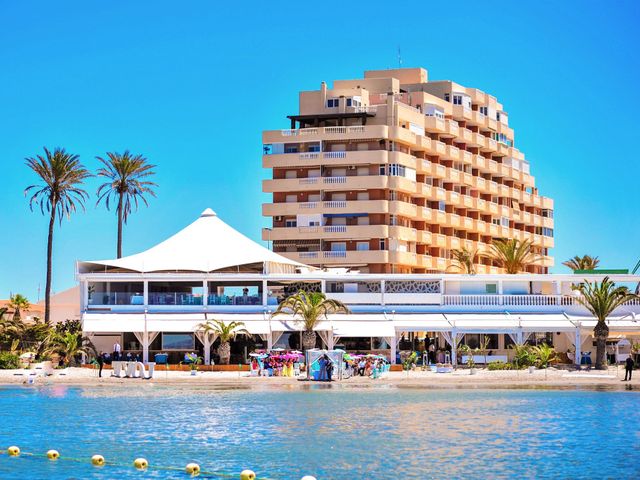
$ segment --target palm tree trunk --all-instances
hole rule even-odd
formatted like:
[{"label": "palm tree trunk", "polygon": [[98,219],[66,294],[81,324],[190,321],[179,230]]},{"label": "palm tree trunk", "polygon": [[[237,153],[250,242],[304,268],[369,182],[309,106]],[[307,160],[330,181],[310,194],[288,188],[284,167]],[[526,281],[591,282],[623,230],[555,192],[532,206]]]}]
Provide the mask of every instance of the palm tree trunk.
[{"label": "palm tree trunk", "polygon": [[220,363],[224,365],[228,365],[230,360],[230,343],[228,342],[224,342],[222,343],[221,343],[218,349],[218,353],[220,357]]},{"label": "palm tree trunk", "polygon": [[602,370],[606,369],[606,341],[608,337],[609,333],[609,328],[603,320],[599,320],[594,329],[594,336],[596,340],[596,357],[595,368],[598,370]]},{"label": "palm tree trunk", "polygon": [[312,331],[306,331],[302,332],[302,342],[304,350],[309,350],[315,348],[316,342],[316,335],[315,331],[310,330]]},{"label": "palm tree trunk", "polygon": [[52,258],[53,238],[56,214],[56,202],[52,202],[48,234],[47,253],[46,281],[45,290],[45,316],[44,321],[48,324],[50,320],[50,298],[52,279]]},{"label": "palm tree trunk", "polygon": [[118,216],[117,235],[117,258],[122,258],[122,247],[123,213],[123,196],[121,193],[119,197],[117,216]]}]

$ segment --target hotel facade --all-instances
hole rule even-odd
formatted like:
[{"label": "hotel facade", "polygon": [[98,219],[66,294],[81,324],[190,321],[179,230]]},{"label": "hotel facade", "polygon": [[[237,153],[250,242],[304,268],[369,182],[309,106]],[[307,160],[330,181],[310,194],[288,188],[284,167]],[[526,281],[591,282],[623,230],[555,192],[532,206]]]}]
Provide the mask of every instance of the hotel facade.
[{"label": "hotel facade", "polygon": [[451,250],[476,250],[480,253],[476,273],[500,274],[500,267],[486,253],[494,239],[509,238],[532,242],[532,251],[543,258],[527,268],[529,273],[544,274],[554,264],[548,250],[553,247],[553,200],[539,194],[527,159],[514,145],[514,131],[509,126],[509,117],[496,98],[477,89],[465,87],[451,81],[429,81],[427,71],[421,68],[366,71],[363,79],[334,81],[331,89],[323,81],[319,90],[299,92],[299,114],[289,116],[290,129],[263,131],[263,167],[270,170],[271,178],[263,182],[263,191],[272,194],[272,202],[263,206],[263,214],[271,219],[272,227],[264,230],[262,238],[270,243],[274,251],[295,261],[319,267],[355,267],[362,273],[396,273],[407,274],[452,272]]}]

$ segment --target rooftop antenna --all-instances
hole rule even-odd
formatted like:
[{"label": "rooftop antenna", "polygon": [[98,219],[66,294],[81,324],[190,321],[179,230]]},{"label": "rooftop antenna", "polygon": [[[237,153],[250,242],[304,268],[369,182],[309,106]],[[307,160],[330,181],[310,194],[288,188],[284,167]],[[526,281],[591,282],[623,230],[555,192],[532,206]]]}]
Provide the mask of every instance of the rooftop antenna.
[{"label": "rooftop antenna", "polygon": [[398,64],[398,68],[402,68],[402,65],[401,50],[399,45],[397,50]]}]

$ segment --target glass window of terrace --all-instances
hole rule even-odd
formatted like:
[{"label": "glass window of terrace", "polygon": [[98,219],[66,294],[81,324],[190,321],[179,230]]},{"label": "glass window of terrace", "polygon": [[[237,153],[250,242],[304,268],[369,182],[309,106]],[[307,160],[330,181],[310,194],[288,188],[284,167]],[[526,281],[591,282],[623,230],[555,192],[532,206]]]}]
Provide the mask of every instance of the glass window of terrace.
[{"label": "glass window of terrace", "polygon": [[268,305],[277,305],[290,296],[294,295],[300,291],[313,292],[321,292],[321,283],[318,281],[310,281],[308,282],[268,282]]},{"label": "glass window of terrace", "polygon": [[143,305],[144,301],[143,294],[143,282],[89,282],[88,287],[88,305]]},{"label": "glass window of terrace", "polygon": [[262,282],[241,281],[229,282],[223,282],[217,281],[208,283],[208,305],[262,305],[262,292],[263,294]]},{"label": "glass window of terrace", "polygon": [[203,305],[203,283],[195,281],[191,282],[149,282],[148,292],[149,301],[149,305]]}]

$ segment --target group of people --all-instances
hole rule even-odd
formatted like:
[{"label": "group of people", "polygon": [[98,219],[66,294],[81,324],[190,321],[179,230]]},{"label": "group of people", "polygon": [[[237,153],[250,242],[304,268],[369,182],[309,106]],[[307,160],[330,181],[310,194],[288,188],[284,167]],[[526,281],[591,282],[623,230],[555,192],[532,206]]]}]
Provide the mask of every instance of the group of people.
[{"label": "group of people", "polygon": [[265,354],[256,356],[252,356],[251,363],[251,370],[261,376],[271,376],[294,377],[299,368],[298,362],[300,358],[297,354],[289,353],[283,354]]},{"label": "group of people", "polygon": [[383,372],[387,362],[383,358],[374,356],[354,356],[345,360],[347,373],[351,376],[359,376],[377,378],[381,372]]}]

